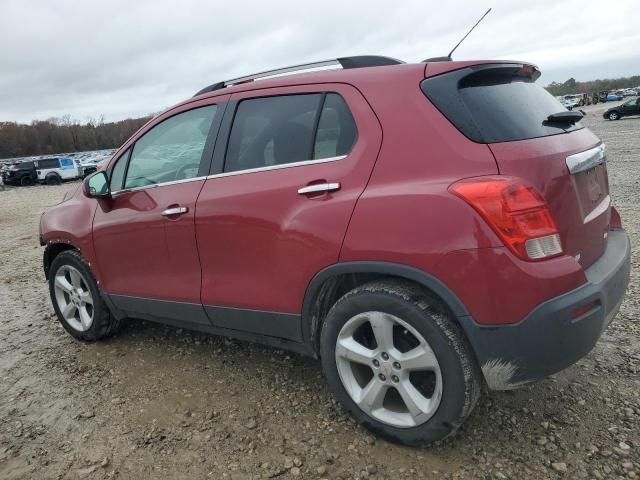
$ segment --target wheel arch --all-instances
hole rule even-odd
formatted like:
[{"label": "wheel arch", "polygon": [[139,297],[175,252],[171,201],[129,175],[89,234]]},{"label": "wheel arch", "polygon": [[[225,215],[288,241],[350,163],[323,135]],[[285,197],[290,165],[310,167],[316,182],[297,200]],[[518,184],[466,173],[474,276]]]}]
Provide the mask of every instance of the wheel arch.
[{"label": "wheel arch", "polygon": [[43,255],[43,267],[46,279],[49,279],[50,268],[53,261],[59,254],[65,251],[72,250],[79,251],[79,249],[72,245],[68,243],[62,242],[56,242],[54,243],[48,243],[45,248]]},{"label": "wheel arch", "polygon": [[322,323],[331,306],[343,295],[354,288],[370,281],[388,277],[403,279],[417,284],[432,294],[449,310],[453,317],[465,316],[469,314],[466,308],[453,291],[433,275],[413,267],[406,265],[387,262],[367,261],[358,261],[354,262],[344,262],[328,266],[316,274],[307,287],[303,303],[302,314],[302,328],[303,340],[311,346],[313,351],[317,356],[319,349],[319,334]]},{"label": "wheel arch", "polygon": [[62,178],[60,174],[59,173],[55,171],[51,171],[46,174],[44,178],[44,182],[47,183],[49,182],[49,179],[55,179],[55,181],[60,183],[62,182]]}]

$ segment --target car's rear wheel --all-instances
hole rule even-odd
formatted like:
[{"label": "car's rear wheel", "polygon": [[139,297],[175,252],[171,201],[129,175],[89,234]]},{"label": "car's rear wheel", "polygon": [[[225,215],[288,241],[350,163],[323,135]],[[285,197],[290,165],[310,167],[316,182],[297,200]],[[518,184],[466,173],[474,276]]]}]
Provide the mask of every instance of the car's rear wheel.
[{"label": "car's rear wheel", "polygon": [[46,184],[51,186],[56,185],[60,185],[62,181],[59,175],[53,173],[46,176],[45,181]]},{"label": "car's rear wheel", "polygon": [[612,112],[610,113],[609,114],[609,120],[616,120],[620,118],[619,114],[616,112]]},{"label": "car's rear wheel", "polygon": [[110,336],[118,330],[121,322],[111,315],[103,300],[95,280],[84,258],[76,250],[67,250],[56,256],[51,265],[49,272],[49,283],[51,299],[58,319],[68,333],[79,340],[94,341]]},{"label": "car's rear wheel", "polygon": [[393,441],[410,445],[425,444],[442,439],[455,432],[472,410],[480,393],[480,373],[460,329],[439,306],[438,302],[419,287],[399,280],[380,280],[361,286],[343,296],[331,309],[322,328],[320,345],[323,368],[330,388],[347,411],[369,429]]}]

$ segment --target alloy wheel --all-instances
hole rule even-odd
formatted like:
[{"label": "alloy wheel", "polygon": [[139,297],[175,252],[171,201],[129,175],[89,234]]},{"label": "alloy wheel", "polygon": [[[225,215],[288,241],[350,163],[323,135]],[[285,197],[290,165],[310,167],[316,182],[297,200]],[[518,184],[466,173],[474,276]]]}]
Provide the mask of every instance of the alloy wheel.
[{"label": "alloy wheel", "polygon": [[75,330],[80,332],[84,332],[90,329],[93,322],[94,308],[93,298],[87,282],[81,273],[75,268],[69,265],[64,265],[59,268],[55,274],[54,287],[56,303],[65,321]]},{"label": "alloy wheel", "polygon": [[423,424],[434,415],[440,403],[443,384],[439,363],[430,345],[418,331],[402,319],[387,313],[375,311],[358,314],[348,320],[340,331],[336,342],[335,359],[340,379],[351,399],[369,416],[383,423],[400,428],[409,428]]}]

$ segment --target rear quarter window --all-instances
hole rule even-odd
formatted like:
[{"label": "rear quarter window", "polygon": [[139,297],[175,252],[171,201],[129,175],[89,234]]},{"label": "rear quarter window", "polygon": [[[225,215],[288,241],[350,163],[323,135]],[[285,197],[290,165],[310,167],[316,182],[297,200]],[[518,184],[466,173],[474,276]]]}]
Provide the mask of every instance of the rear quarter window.
[{"label": "rear quarter window", "polygon": [[542,87],[535,83],[535,77],[520,65],[502,65],[498,64],[466,68],[423,80],[421,87],[422,91],[453,125],[462,133],[475,142],[492,143],[521,140],[559,134],[582,128],[582,124],[550,124],[545,121],[549,115],[566,110],[557,100]]},{"label": "rear quarter window", "polygon": [[36,167],[40,169],[54,169],[59,168],[59,162],[57,158],[54,158],[50,159],[46,159],[38,160],[36,163]]}]

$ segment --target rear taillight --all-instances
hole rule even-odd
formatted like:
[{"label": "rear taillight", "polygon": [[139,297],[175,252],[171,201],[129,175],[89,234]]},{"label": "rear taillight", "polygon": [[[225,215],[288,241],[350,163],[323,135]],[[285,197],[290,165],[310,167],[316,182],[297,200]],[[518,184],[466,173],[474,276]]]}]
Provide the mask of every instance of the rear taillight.
[{"label": "rear taillight", "polygon": [[558,230],[545,201],[535,189],[519,178],[502,176],[488,176],[462,180],[450,186],[450,190],[470,204],[487,222],[511,250],[523,259],[530,260],[545,259],[563,253]]}]

